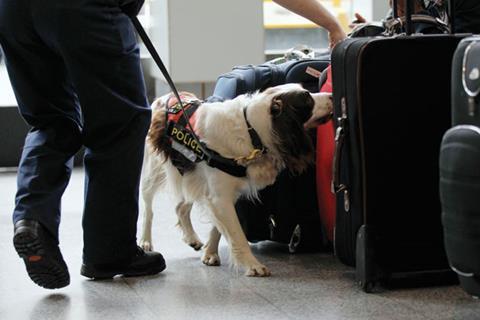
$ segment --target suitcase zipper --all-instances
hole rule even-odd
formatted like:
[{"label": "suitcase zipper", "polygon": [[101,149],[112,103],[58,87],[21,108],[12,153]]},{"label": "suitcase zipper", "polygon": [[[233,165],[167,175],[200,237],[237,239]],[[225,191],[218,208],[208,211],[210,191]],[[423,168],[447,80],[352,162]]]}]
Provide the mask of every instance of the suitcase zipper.
[{"label": "suitcase zipper", "polygon": [[[367,194],[366,185],[366,178],[365,151],[365,143],[363,134],[364,130],[363,127],[362,110],[361,97],[359,88],[361,87],[360,81],[360,77],[362,70],[362,65],[360,62],[358,65],[359,67],[357,71],[356,77],[357,95],[357,116],[359,131],[360,132],[359,137],[360,159],[361,164],[362,176],[362,192],[363,220],[362,224],[367,224],[367,204],[366,206],[367,201],[366,192]],[[366,47],[364,44],[358,55],[360,61],[361,56],[362,57]]]},{"label": "suitcase zipper", "polygon": [[476,116],[475,115],[475,108],[476,110],[475,99],[472,97],[468,97],[468,115],[472,117]]},{"label": "suitcase zipper", "polygon": [[[342,234],[342,241],[340,242],[336,240],[334,242],[334,250],[345,263],[353,266],[355,263],[354,239],[352,239],[353,219],[352,215],[348,215],[351,208],[350,195],[346,185],[343,184],[343,190],[336,189],[337,197],[341,191],[343,191],[344,201],[344,212],[340,213],[337,209],[337,222],[339,218],[344,221],[340,224],[341,230],[338,229],[338,223],[334,230],[335,234],[334,239],[338,238],[338,233]],[[336,119],[339,120],[343,118],[345,125],[348,124],[348,114],[346,97],[347,89],[345,82],[343,82],[341,89],[341,117]],[[346,68],[344,67],[348,64],[344,60],[342,64],[342,69],[338,70],[339,74],[343,74],[344,79],[347,79]],[[346,53],[348,50],[356,41],[351,41],[344,49],[344,57],[347,57]],[[336,134],[345,136],[346,127],[344,125],[340,132],[336,132]],[[341,245],[341,250],[336,246]],[[340,177],[340,173],[338,172],[338,178]],[[340,153],[338,153],[338,157],[340,157]],[[337,166],[341,166],[339,162]],[[335,148],[335,149],[337,153],[337,148]],[[341,159],[337,159],[338,162]]]},{"label": "suitcase zipper", "polygon": [[350,210],[350,204],[349,193],[348,189],[345,189],[344,192],[344,207],[346,212],[348,213]]}]

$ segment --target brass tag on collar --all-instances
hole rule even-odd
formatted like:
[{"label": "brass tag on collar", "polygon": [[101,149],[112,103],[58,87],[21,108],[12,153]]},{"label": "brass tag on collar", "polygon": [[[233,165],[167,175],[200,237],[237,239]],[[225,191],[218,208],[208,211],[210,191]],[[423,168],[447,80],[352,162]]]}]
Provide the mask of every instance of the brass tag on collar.
[{"label": "brass tag on collar", "polygon": [[239,157],[235,159],[238,162],[248,162],[254,160],[255,160],[261,156],[262,154],[262,150],[258,149],[254,149],[248,156],[243,157]]}]

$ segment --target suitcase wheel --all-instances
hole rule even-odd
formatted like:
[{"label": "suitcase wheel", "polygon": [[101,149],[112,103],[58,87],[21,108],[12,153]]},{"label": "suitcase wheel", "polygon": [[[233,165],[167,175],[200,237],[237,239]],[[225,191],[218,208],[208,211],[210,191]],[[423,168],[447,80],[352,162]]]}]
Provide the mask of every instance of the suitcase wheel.
[{"label": "suitcase wheel", "polygon": [[471,277],[467,277],[460,275],[458,275],[459,281],[460,279],[460,284],[464,291],[473,297],[473,298],[478,299],[480,298],[480,280],[477,276]]},{"label": "suitcase wheel", "polygon": [[359,285],[364,292],[367,293],[372,293],[374,288],[375,288],[376,282],[372,281],[368,281],[364,282],[360,281],[359,284]]}]

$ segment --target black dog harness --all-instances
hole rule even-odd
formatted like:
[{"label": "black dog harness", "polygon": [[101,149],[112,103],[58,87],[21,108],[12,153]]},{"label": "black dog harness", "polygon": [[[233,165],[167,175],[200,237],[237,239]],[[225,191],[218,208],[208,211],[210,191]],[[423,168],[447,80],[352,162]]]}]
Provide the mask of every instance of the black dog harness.
[{"label": "black dog harness", "polygon": [[195,163],[202,161],[206,161],[209,166],[216,168],[236,177],[246,177],[246,167],[238,164],[239,160],[249,161],[254,160],[266,152],[267,148],[263,145],[259,136],[247,120],[246,107],[243,113],[254,149],[248,156],[234,159],[226,158],[222,156],[217,152],[209,148],[202,142],[198,138],[195,133],[196,111],[202,102],[199,100],[180,95],[183,105],[183,109],[176,97],[172,96],[167,100],[166,127],[166,136],[172,149],[170,157],[172,162],[182,175],[186,172],[194,168]]}]

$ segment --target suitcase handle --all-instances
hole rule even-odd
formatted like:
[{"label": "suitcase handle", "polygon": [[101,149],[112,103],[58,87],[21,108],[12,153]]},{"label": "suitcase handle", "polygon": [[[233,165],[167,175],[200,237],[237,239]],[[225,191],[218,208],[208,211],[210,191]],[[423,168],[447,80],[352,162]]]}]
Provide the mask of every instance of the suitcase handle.
[{"label": "suitcase handle", "polygon": [[347,110],[345,97],[342,97],[341,102],[342,115],[338,120],[338,125],[336,130],[335,139],[335,148],[333,160],[332,173],[333,179],[331,187],[331,191],[336,195],[343,192],[343,203],[345,212],[350,212],[350,199],[349,192],[348,188],[346,184],[340,183],[340,167],[341,156],[345,140],[346,133],[348,120]]},{"label": "suitcase handle", "polygon": [[345,133],[347,120],[346,103],[344,96],[341,100],[342,112],[342,116],[338,120],[338,124],[335,135],[335,152],[334,150],[332,173],[333,179],[331,188],[332,193],[336,194],[343,191],[347,189],[347,185],[340,183],[340,167],[341,155],[345,139]]},{"label": "suitcase handle", "polygon": [[453,0],[448,0],[448,13],[450,21],[451,34],[454,34],[455,32],[455,1]]},{"label": "suitcase handle", "polygon": [[341,192],[346,189],[346,185],[340,183],[340,161],[341,149],[343,149],[345,133],[343,127],[339,126],[336,131],[335,138],[335,150],[333,158],[333,169],[332,167],[333,172],[332,191],[335,194]]},{"label": "suitcase handle", "polygon": [[415,0],[406,0],[405,3],[405,17],[406,25],[405,27],[407,36],[413,34],[414,30],[414,27],[412,19],[412,15],[414,11],[414,1],[417,1]]},{"label": "suitcase handle", "polygon": [[[412,19],[412,15],[414,10],[414,0],[405,0],[405,9],[406,31],[407,35],[411,35],[413,33],[414,27]],[[450,24],[450,33],[454,35],[455,29],[455,0],[447,0],[448,6],[448,13]],[[393,0],[392,4],[393,8],[393,15],[394,19],[398,19],[398,12],[397,8],[398,0]]]},{"label": "suitcase handle", "polygon": [[[418,14],[414,14],[412,17],[412,23],[421,23],[431,25],[436,27],[444,33],[450,33],[450,26],[446,23],[441,20],[428,15]],[[387,34],[398,34],[400,29],[406,24],[406,17],[398,17],[400,18],[388,20],[384,23]]]},{"label": "suitcase handle", "polygon": [[393,0],[392,4],[392,8],[393,18],[396,19],[398,18],[397,1],[398,0]]}]

